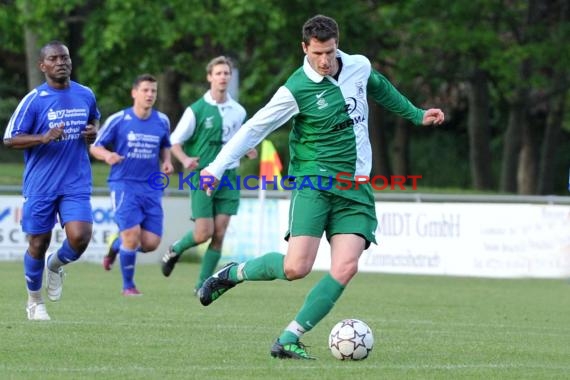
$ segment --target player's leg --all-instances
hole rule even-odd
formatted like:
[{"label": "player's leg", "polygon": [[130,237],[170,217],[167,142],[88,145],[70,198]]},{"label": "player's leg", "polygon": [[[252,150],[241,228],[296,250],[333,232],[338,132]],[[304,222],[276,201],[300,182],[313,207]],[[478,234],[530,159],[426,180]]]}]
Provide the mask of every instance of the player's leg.
[{"label": "player's leg", "polygon": [[224,214],[216,215],[212,221],[213,223],[213,232],[210,244],[209,244],[207,249],[203,256],[201,263],[199,276],[195,285],[195,292],[200,288],[205,280],[213,274],[220,260],[223,242],[225,235],[231,216]]},{"label": "player's leg", "polygon": [[22,227],[28,238],[28,247],[24,255],[23,265],[28,297],[26,309],[28,319],[33,320],[50,320],[44,302],[41,291],[45,266],[45,256],[50,244],[52,234],[52,230],[56,222],[56,196],[48,197],[28,197],[23,205]]},{"label": "player's leg", "polygon": [[[304,353],[303,347],[294,346],[304,333],[315,327],[332,309],[335,303],[339,299],[348,283],[357,272],[359,258],[364,249],[374,240],[374,234],[377,224],[374,208],[367,204],[356,203],[342,197],[333,197],[330,199],[331,211],[327,225],[327,234],[331,247],[331,271],[324,276],[308,293],[304,303],[297,315],[281,335],[271,351],[272,356],[283,358],[300,358],[296,355]],[[279,347],[279,343],[285,348],[287,343],[292,345],[289,350]]]},{"label": "player's leg", "polygon": [[164,214],[162,206],[162,197],[153,194],[145,196],[144,206],[145,216],[140,225],[141,227],[140,244],[139,251],[144,253],[151,252],[157,249],[160,244],[163,233],[163,226]]},{"label": "player's leg", "polygon": [[144,201],[139,194],[122,189],[118,187],[114,189],[118,200],[115,208],[114,219],[119,229],[121,242],[118,253],[123,281],[122,293],[127,296],[134,295],[141,295],[136,286],[134,280],[136,261],[136,257],[141,241],[141,229],[140,225],[145,219]]},{"label": "player's leg", "polygon": [[[114,263],[119,252],[119,249],[122,242],[120,237],[120,233],[116,232],[108,236],[107,241],[107,254],[104,256],[102,265],[105,270],[110,271]],[[123,200],[122,196],[124,192],[111,188],[110,195],[113,212],[119,207]]]},{"label": "player's leg", "polygon": [[307,295],[306,300],[295,318],[280,337],[280,341],[285,342],[296,341],[306,332],[313,328],[327,315],[343,292],[345,287],[353,276],[356,274],[358,266],[358,260],[365,246],[365,240],[361,236],[352,234],[338,234],[331,237],[331,269],[330,273],[325,274],[321,280],[315,285]]},{"label": "player's leg", "polygon": [[110,271],[115,261],[119,251],[120,245],[122,243],[119,232],[109,235],[106,241],[107,243],[107,252],[103,259],[102,263],[103,267],[106,271]]},{"label": "player's leg", "polygon": [[60,300],[62,293],[64,272],[62,267],[79,259],[88,246],[92,236],[92,210],[89,193],[82,194],[65,195],[58,198],[58,211],[61,223],[65,231],[66,237],[61,246],[55,253],[49,254],[46,260],[47,271],[46,272],[46,285],[48,298],[53,301]]},{"label": "player's leg", "polygon": [[205,281],[199,291],[200,301],[203,305],[207,306],[237,284],[243,281],[269,281],[277,279],[294,280],[303,277],[309,273],[314,261],[319,242],[323,232],[329,210],[327,195],[323,193],[309,189],[294,192],[289,211],[289,220],[295,221],[285,236],[292,236],[296,239],[289,238],[289,248],[286,256],[275,252],[271,252],[240,264],[230,263]]},{"label": "player's leg", "polygon": [[134,281],[137,251],[140,245],[141,237],[141,228],[138,224],[131,227],[123,229],[120,232],[122,243],[119,249],[120,266],[123,280],[123,287],[122,294],[126,296],[132,296],[141,295],[140,291],[137,288]]},{"label": "player's leg", "polygon": [[233,188],[227,187],[220,188],[216,191],[213,206],[213,233],[211,237],[211,241],[203,257],[199,276],[195,288],[195,295],[205,280],[213,274],[221,258],[224,238],[232,215],[236,215],[239,208],[239,191],[233,189],[238,187],[233,185]]},{"label": "player's leg", "polygon": [[212,237],[214,230],[214,213],[213,209],[215,194],[210,197],[203,191],[196,190],[190,192],[191,202],[191,214],[195,224],[193,229],[188,231],[185,235],[171,245],[166,253],[162,256],[162,263],[161,267],[163,275],[167,277],[170,275],[181,256],[185,251],[208,240]]},{"label": "player's leg", "polygon": [[24,255],[24,273],[26,281],[28,297],[26,309],[29,320],[50,320],[44,302],[42,294],[42,282],[45,265],[45,254],[49,246],[51,238],[51,231],[43,234],[28,235],[28,248]]}]

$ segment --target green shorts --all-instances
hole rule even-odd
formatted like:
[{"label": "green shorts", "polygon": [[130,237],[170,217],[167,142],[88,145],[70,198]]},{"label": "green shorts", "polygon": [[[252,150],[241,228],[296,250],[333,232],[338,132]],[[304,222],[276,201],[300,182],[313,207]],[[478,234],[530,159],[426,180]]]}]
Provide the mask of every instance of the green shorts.
[{"label": "green shorts", "polygon": [[376,243],[375,234],[377,227],[377,220],[374,205],[361,203],[335,194],[330,192],[308,188],[304,188],[300,190],[294,190],[292,194],[289,212],[289,227],[285,238],[292,236],[308,236],[321,237],[324,231],[328,241],[334,234],[356,234],[362,236],[366,241],[366,249],[372,243]]},{"label": "green shorts", "polygon": [[211,196],[208,196],[204,190],[198,190],[200,178],[197,174],[191,178],[192,183],[197,190],[190,190],[191,206],[191,219],[204,218],[212,218],[219,214],[236,215],[238,211],[240,199],[240,192],[237,188],[236,169],[225,170],[224,176],[231,182],[232,186],[223,186],[216,188]]}]

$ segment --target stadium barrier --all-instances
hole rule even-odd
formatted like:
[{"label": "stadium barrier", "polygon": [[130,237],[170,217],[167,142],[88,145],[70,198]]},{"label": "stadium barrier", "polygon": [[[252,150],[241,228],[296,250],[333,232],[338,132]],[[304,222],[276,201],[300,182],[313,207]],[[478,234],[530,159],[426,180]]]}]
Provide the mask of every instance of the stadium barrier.
[{"label": "stadium barrier", "polygon": [[[570,202],[568,197],[468,196],[411,193],[407,194],[378,194],[376,209],[379,224],[376,233],[377,244],[365,251],[360,260],[360,270],[370,272],[510,278],[515,277],[560,278],[570,277]],[[285,252],[288,244],[282,239],[287,228],[289,199],[288,192],[268,192],[264,202],[257,201],[258,192],[243,192],[239,214],[231,219],[224,245],[223,260],[243,261],[268,251]],[[22,197],[17,195],[2,195],[0,199],[0,260],[21,260],[28,244],[20,226]],[[165,223],[163,242],[157,251],[139,256],[139,263],[157,263],[169,244],[193,226],[189,218],[189,202],[187,194],[180,192],[170,192],[164,197]],[[93,199],[94,232],[92,242],[81,260],[100,263],[106,251],[106,238],[116,231],[110,201],[105,189],[96,189]],[[323,238],[314,268],[318,270],[327,270],[330,262],[328,242]],[[52,235],[52,248],[57,248],[64,238],[63,230],[57,225]],[[203,251],[206,247],[199,247],[197,251]]]}]

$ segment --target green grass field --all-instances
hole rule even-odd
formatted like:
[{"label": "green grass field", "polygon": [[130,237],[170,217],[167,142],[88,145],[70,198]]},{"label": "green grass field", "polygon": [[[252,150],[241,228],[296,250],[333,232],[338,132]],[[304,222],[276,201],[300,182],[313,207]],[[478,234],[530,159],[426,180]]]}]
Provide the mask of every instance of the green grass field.
[{"label": "green grass field", "polygon": [[[281,281],[242,284],[209,307],[202,307],[191,294],[198,268],[196,263],[180,263],[170,278],[163,278],[158,265],[139,265],[136,280],[144,296],[137,298],[122,298],[120,271],[105,272],[99,265],[79,263],[68,266],[62,301],[47,304],[52,322],[28,322],[24,311],[26,296],[21,263],[0,263],[1,290],[0,295],[0,379],[303,379],[557,379],[568,378],[570,373],[570,284],[563,280],[501,280],[371,274],[358,274],[333,310],[304,340],[317,361],[283,361],[269,357],[269,348],[282,329],[292,318],[308,290],[322,274],[314,273],[304,280],[288,283]],[[376,344],[369,358],[360,362],[344,362],[334,359],[328,351],[327,340],[330,328],[338,321],[348,317],[361,318],[374,330]]]}]

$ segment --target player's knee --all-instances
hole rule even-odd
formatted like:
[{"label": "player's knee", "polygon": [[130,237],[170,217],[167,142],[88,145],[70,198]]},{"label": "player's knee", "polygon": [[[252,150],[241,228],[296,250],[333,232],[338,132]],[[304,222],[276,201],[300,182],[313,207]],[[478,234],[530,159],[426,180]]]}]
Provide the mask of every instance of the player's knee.
[{"label": "player's knee", "polygon": [[284,265],[284,269],[285,275],[288,280],[295,280],[303,278],[307,276],[310,272],[311,267],[307,267],[302,265]]},{"label": "player's knee", "polygon": [[345,285],[355,276],[358,271],[358,262],[354,262],[352,263],[347,263],[341,266],[331,268],[331,275],[338,281],[342,284]]},{"label": "player's knee", "polygon": [[201,232],[195,231],[194,234],[194,239],[197,244],[200,244],[205,242],[212,238],[213,234],[212,232],[208,231],[199,231]]},{"label": "player's knee", "polygon": [[157,249],[159,245],[160,242],[142,242],[140,246],[140,251],[144,253],[151,252]]},{"label": "player's knee", "polygon": [[30,239],[29,244],[28,251],[30,255],[31,256],[37,259],[41,259],[41,258],[45,253],[49,247],[50,241],[49,239]]}]

